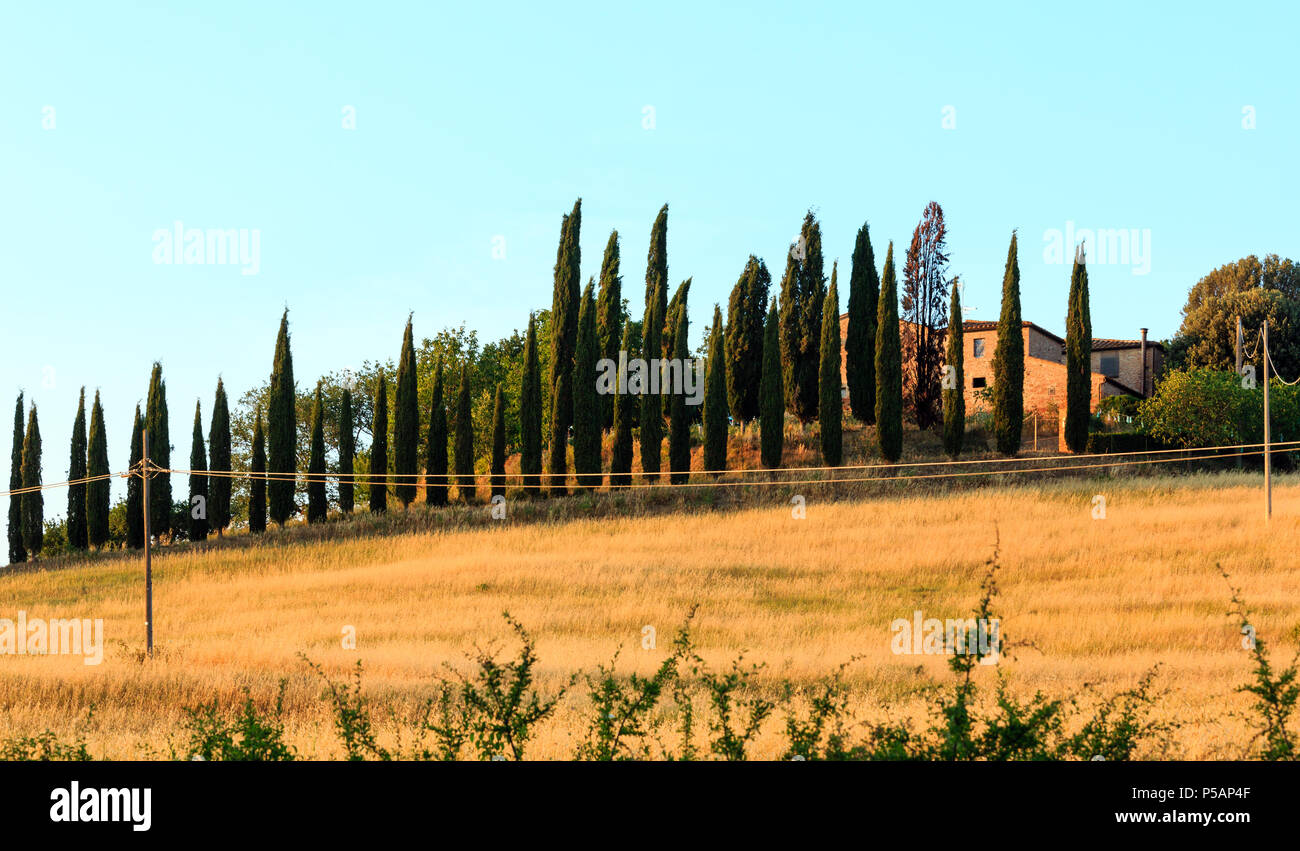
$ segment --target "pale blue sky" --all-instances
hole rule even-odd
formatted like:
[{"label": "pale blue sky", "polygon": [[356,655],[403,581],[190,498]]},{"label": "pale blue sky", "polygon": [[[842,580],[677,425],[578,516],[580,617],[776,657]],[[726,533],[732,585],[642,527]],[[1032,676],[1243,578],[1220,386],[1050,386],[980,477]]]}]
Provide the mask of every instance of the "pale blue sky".
[{"label": "pale blue sky", "polygon": [[[5,421],[0,481],[8,482],[9,416],[20,387],[40,406],[47,482],[63,479],[78,387],[103,389],[112,468],[124,468],[131,411],[146,389],[151,361],[163,360],[176,444],[185,458],[195,397],[208,409],[218,373],[236,397],[268,374],[280,308],[289,304],[298,380],[396,353],[408,310],[420,335],[463,322],[489,340],[524,324],[529,308],[548,307],[560,216],[583,197],[583,278],[595,273],[610,228],[622,233],[625,290],[639,315],[648,231],[660,204],[670,203],[669,270],[673,283],[692,275],[692,343],[753,252],[780,274],[785,250],[809,205],[821,218],[827,257],[848,264],[857,227],[869,220],[879,260],[890,238],[904,248],[927,201],[939,200],[947,215],[953,272],[962,274],[971,317],[995,318],[1008,237],[1020,228],[1024,316],[1061,334],[1070,268],[1043,262],[1044,234],[1065,227],[1150,229],[1150,274],[1117,264],[1090,268],[1096,336],[1172,335],[1187,288],[1210,268],[1254,252],[1300,256],[1294,210],[1300,95],[1292,48],[1298,15],[1293,3],[1136,4],[946,3],[598,4],[218,3],[9,4],[0,20],[0,279],[5,307],[0,406]],[[189,227],[259,229],[260,273],[246,277],[234,266],[155,265],[151,235],[179,219]],[[49,493],[46,516],[63,513],[64,493]],[[341,129],[344,106],[356,108],[356,130]],[[1257,129],[1243,130],[1243,107],[1254,106]],[[506,259],[492,258],[494,236],[505,237]],[[655,129],[643,128],[644,106],[655,108]]]}]

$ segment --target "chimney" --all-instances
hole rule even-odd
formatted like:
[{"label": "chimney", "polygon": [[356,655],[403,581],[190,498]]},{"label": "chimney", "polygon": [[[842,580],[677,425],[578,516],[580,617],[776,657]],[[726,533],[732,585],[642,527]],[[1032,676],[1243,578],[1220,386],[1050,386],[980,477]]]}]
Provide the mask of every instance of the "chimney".
[{"label": "chimney", "polygon": [[1147,367],[1147,328],[1140,328],[1140,357],[1142,374],[1141,379],[1142,384],[1141,393],[1144,398],[1148,398],[1147,379],[1148,370]]}]

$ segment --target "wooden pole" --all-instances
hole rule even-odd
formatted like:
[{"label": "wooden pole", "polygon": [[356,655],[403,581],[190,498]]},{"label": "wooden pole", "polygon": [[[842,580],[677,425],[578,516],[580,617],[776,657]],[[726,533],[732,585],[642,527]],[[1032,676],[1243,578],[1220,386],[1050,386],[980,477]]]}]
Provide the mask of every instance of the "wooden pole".
[{"label": "wooden pole", "polygon": [[1264,452],[1265,518],[1267,522],[1271,517],[1271,461],[1270,446],[1271,438],[1269,392],[1268,323],[1266,319],[1263,324],[1262,338],[1263,356],[1263,382]]},{"label": "wooden pole", "polygon": [[152,592],[150,524],[149,473],[150,459],[148,445],[147,428],[142,433],[142,468],[141,472],[143,479],[143,518],[145,561],[146,599],[146,638],[147,654],[149,658],[153,658],[153,609]]}]

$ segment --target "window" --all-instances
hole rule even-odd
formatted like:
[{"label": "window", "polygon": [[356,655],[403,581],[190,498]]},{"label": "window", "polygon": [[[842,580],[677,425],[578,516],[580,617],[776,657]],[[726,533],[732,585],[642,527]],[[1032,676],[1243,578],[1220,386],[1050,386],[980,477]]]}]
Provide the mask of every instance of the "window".
[{"label": "window", "polygon": [[[985,348],[985,340],[981,338],[977,338],[973,340],[973,356],[976,358],[981,358],[984,356]],[[980,387],[984,385],[976,385]]]},{"label": "window", "polygon": [[986,377],[974,377],[972,380],[972,387],[977,389],[986,387]]},{"label": "window", "polygon": [[1118,377],[1119,373],[1119,359],[1118,355],[1104,355],[1100,357],[1100,372],[1107,377]]}]

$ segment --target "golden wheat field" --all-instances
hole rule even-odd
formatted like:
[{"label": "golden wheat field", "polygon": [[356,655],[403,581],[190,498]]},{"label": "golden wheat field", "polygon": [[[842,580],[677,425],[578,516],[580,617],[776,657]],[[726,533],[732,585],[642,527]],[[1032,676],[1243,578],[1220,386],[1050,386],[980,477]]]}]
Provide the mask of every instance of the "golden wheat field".
[{"label": "golden wheat field", "polygon": [[[996,540],[1001,551],[995,611],[1014,650],[1014,658],[976,672],[985,685],[1004,675],[1013,691],[1079,697],[1125,690],[1159,662],[1157,716],[1180,723],[1169,746],[1147,757],[1240,758],[1250,739],[1246,697],[1235,692],[1251,671],[1220,563],[1252,609],[1252,622],[1280,662],[1290,659],[1300,621],[1300,479],[1277,477],[1272,523],[1264,525],[1259,475],[1224,474],[1067,482],[837,501],[811,496],[803,520],[784,501],[765,506],[540,523],[505,522],[453,531],[296,543],[287,537],[264,546],[164,551],[154,559],[157,658],[143,662],[143,562],[123,559],[0,576],[0,616],[104,618],[106,637],[103,664],[88,667],[76,656],[0,656],[0,729],[4,736],[80,732],[94,757],[166,757],[182,731],[183,707],[215,698],[233,706],[247,689],[257,701],[272,700],[283,678],[288,740],[305,757],[328,758],[340,755],[320,682],[299,657],[300,652],[342,679],[358,659],[383,737],[392,741],[449,665],[465,668],[473,644],[513,647],[501,612],[508,609],[534,636],[541,663],[540,688],[550,691],[619,653],[618,670],[648,673],[665,657],[674,632],[693,605],[696,647],[712,665],[723,666],[740,653],[762,665],[762,686],[809,682],[857,656],[847,671],[858,718],[919,717],[936,684],[950,679],[943,657],[892,654],[890,623],[919,609],[928,617],[966,617],[975,604]],[[587,699],[580,679],[528,747],[531,758],[569,758],[587,729]],[[757,756],[776,756],[782,719],[778,713],[765,726]],[[1106,497],[1106,517],[1094,520],[1094,495]],[[656,632],[655,649],[642,648],[646,625]],[[356,649],[344,649],[342,635],[355,628]]]}]

